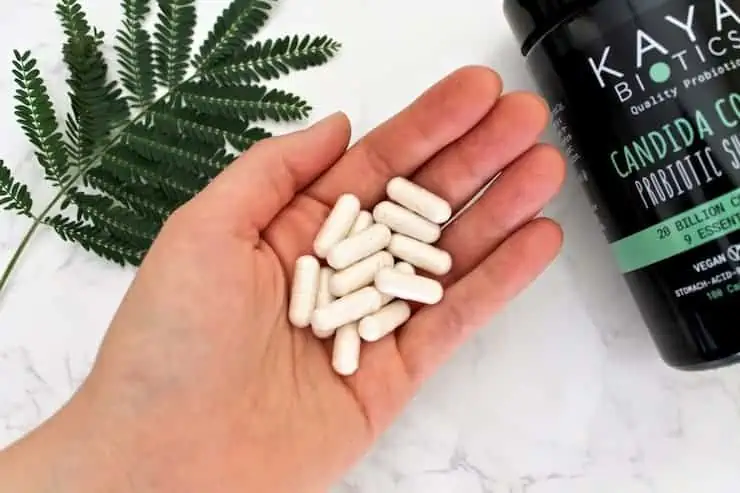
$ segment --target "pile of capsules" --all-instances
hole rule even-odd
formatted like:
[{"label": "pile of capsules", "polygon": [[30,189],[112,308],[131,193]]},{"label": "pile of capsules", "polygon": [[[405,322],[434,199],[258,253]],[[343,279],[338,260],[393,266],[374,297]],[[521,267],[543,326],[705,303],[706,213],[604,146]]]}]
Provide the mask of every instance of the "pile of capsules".
[{"label": "pile of capsules", "polygon": [[395,177],[386,184],[387,199],[377,204],[371,212],[362,209],[359,199],[350,193],[340,196],[318,233],[313,244],[314,255],[303,255],[296,260],[290,296],[289,321],[297,328],[311,327],[316,338],[328,339],[333,337],[332,366],[339,375],[349,376],[358,370],[362,341],[375,342],[392,333],[409,319],[411,312],[410,302],[430,305],[439,303],[443,296],[443,287],[436,279],[417,274],[417,269],[436,276],[447,274],[452,266],[451,255],[433,245],[440,239],[443,224],[452,217],[451,206],[439,196],[402,177]]}]

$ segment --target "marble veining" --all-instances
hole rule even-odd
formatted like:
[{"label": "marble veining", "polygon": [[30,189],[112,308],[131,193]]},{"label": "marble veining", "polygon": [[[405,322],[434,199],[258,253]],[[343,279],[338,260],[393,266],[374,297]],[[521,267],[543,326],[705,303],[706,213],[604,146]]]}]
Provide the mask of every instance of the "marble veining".
[{"label": "marble veining", "polygon": [[[686,375],[662,365],[576,180],[572,175],[558,199],[544,212],[562,223],[567,238],[562,255],[534,285],[479,333],[432,379],[391,429],[334,491],[338,493],[654,493],[736,493],[740,478],[740,368]],[[452,20],[449,2],[374,0],[283,0],[265,34],[324,31],[344,42],[343,54],[329,66],[293,77],[280,83],[305,95],[316,108],[313,119],[343,108],[353,121],[354,140],[404,106],[430,84],[458,66],[470,63],[490,65],[501,72],[507,90],[534,89],[502,16],[500,0],[458,0],[454,5],[459,20]],[[62,406],[86,375],[104,331],[135,272],[110,265],[44,231],[35,237],[0,302],[0,447],[17,439]],[[0,4],[0,79],[0,156],[30,184],[40,202],[51,193],[32,160],[33,155],[13,117],[11,62],[12,48],[33,50],[48,81],[54,103],[65,109],[65,75],[59,52],[61,34],[53,14],[53,0],[29,0]],[[29,223],[5,212],[0,215],[0,263],[5,264]],[[93,21],[111,35],[117,27],[117,0],[85,0]],[[200,36],[228,0],[200,0]]]}]

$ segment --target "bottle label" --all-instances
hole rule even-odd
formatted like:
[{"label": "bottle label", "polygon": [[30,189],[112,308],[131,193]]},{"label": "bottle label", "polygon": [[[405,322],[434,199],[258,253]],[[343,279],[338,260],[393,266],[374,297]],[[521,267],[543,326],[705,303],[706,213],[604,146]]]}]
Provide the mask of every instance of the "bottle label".
[{"label": "bottle label", "polygon": [[[614,28],[604,19],[605,1],[552,33],[530,52],[527,63],[551,105],[555,129],[593,204],[615,256],[618,267],[640,293],[649,292],[651,300],[674,305],[663,312],[680,312],[681,317],[707,322],[725,309],[729,316],[731,299],[740,293],[740,0],[669,0],[656,8],[637,13]],[[740,337],[732,339],[740,352]],[[646,308],[656,319],[655,310]]]}]

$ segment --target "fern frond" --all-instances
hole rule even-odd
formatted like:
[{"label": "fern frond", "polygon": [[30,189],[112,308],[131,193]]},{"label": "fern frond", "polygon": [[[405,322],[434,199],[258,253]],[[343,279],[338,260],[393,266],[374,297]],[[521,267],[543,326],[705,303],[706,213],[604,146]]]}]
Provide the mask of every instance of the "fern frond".
[{"label": "fern frond", "polygon": [[267,21],[272,6],[269,1],[259,0],[234,0],[221,14],[194,59],[193,66],[198,70],[215,65],[239,49],[258,32]]},{"label": "fern frond", "polygon": [[72,111],[67,120],[68,149],[75,165],[82,168],[96,150],[105,145],[106,139],[114,128],[130,116],[129,108],[116,81],[108,81],[108,65],[101,50],[104,40],[104,33],[90,26],[78,0],[58,0],[57,13],[61,20],[66,38],[63,48],[63,58],[69,72],[67,82],[70,88],[70,97]]},{"label": "fern frond", "polygon": [[164,221],[179,204],[169,199],[158,189],[146,184],[134,184],[125,182],[108,170],[99,167],[90,171],[85,177],[85,184],[101,192],[133,210],[138,214],[153,220],[159,225]]},{"label": "fern frond", "polygon": [[[174,168],[178,168],[196,177],[207,179],[218,173],[223,168],[214,159],[216,151],[215,146],[208,146],[174,136],[157,133],[154,129],[146,127],[140,124],[135,124],[127,129],[124,136],[125,142],[129,147],[147,159],[166,164]],[[202,185],[206,184],[205,180]]]},{"label": "fern frond", "polygon": [[12,175],[11,171],[0,159],[0,208],[10,211],[15,211],[27,217],[32,217],[31,211],[33,204],[32,198],[26,185],[17,181]]},{"label": "fern frond", "polygon": [[293,70],[299,71],[325,64],[339,51],[341,45],[333,39],[326,36],[314,37],[307,35],[302,38],[296,35],[283,37],[273,41],[258,42],[239,49],[228,60],[201,73],[201,78],[225,86],[238,86],[258,82],[262,80],[272,80],[288,74]]},{"label": "fern frond", "polygon": [[129,99],[133,107],[146,106],[155,98],[156,86],[154,78],[153,51],[150,33],[143,27],[143,23],[150,11],[150,0],[122,0],[122,8],[124,12],[124,19],[116,37],[117,43],[115,50],[118,55],[118,61],[120,66],[119,73],[123,87],[132,95]]},{"label": "fern frond", "polygon": [[256,121],[271,119],[278,122],[299,120],[307,117],[310,112],[311,108],[306,101],[295,95],[281,90],[269,90],[265,87],[261,86],[229,87],[216,87],[204,82],[182,84],[176,92],[176,96],[185,104],[200,112],[212,115]]},{"label": "fern frond", "polygon": [[151,11],[151,7],[150,6],[151,0],[122,0],[121,5],[125,19],[129,19],[138,22],[143,22]]},{"label": "fern frond", "polygon": [[253,145],[259,141],[272,137],[273,134],[260,127],[253,127],[249,127],[249,128],[242,133],[238,139],[228,139],[230,145],[239,151],[243,152],[249,149]]},{"label": "fern frond", "polygon": [[[193,50],[196,21],[196,0],[155,0],[119,0],[123,19],[115,33],[113,48],[118,63],[115,75],[103,55],[105,34],[92,25],[81,6],[84,0],[53,0],[64,32],[63,59],[67,72],[68,94],[71,108],[63,121],[57,116],[32,54],[15,52],[14,73],[17,86],[15,114],[51,184],[57,189],[55,195],[36,214],[30,192],[0,161],[0,207],[31,218],[32,223],[0,276],[0,290],[4,287],[35,232],[43,225],[53,228],[59,236],[116,263],[139,265],[165,220],[182,205],[194,197],[236,159],[233,148],[242,151],[273,135],[256,122],[300,121],[313,110],[305,100],[294,94],[260,85],[290,73],[325,64],[340,51],[340,44],[327,36],[293,35],[255,43],[255,35],[264,27],[278,0],[230,0],[201,44]],[[150,15],[155,16],[153,30],[145,27]],[[77,218],[64,212],[68,206],[77,212]]]},{"label": "fern frond", "polygon": [[124,145],[120,145],[113,148],[102,157],[101,162],[102,167],[120,180],[131,184],[136,187],[144,185],[155,186],[166,196],[171,200],[174,205],[173,210],[190,198],[196,195],[204,183],[201,178],[168,166],[161,166],[148,160],[133,150]]},{"label": "fern frond", "polygon": [[78,221],[59,215],[44,219],[44,224],[52,227],[63,240],[77,243],[86,250],[94,253],[103,258],[123,266],[127,264],[139,265],[143,258],[145,250],[131,245],[126,242],[112,236],[99,228],[81,221]]},{"label": "fern frond", "polygon": [[249,127],[248,123],[241,120],[224,117],[216,117],[191,110],[187,108],[156,108],[151,110],[152,121],[156,127],[173,134],[179,134],[196,139],[203,143],[221,146],[227,142],[241,151],[246,150],[259,140],[271,137],[270,133],[259,127]]},{"label": "fern frond", "polygon": [[65,181],[69,165],[62,135],[59,129],[55,112],[45,84],[40,75],[36,61],[29,52],[22,54],[15,50],[14,68],[13,72],[17,89],[15,96],[16,101],[15,114],[19,123],[30,142],[36,149],[35,155],[39,163],[44,169],[46,179],[58,185]]},{"label": "fern frond", "polygon": [[111,198],[101,195],[77,192],[75,199],[78,215],[78,220],[88,220],[97,226],[106,229],[113,236],[134,246],[145,248],[149,246],[156,236],[157,232],[156,224],[145,218],[137,215],[125,208],[115,204]]},{"label": "fern frond", "polygon": [[170,88],[174,87],[185,79],[193,43],[194,30],[196,22],[196,13],[193,0],[158,0],[159,12],[154,34],[155,74],[157,82]]},{"label": "fern frond", "polygon": [[[224,170],[239,157],[231,153],[223,149],[219,149],[211,156],[211,160],[217,168],[219,172]],[[212,175],[211,178],[215,178],[218,172]]]}]

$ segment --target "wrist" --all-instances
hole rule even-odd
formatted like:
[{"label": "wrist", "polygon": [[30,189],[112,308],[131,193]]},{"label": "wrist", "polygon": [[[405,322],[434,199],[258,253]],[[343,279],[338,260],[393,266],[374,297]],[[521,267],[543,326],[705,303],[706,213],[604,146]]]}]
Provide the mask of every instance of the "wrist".
[{"label": "wrist", "polygon": [[0,491],[14,491],[28,493],[129,493],[125,463],[116,452],[114,443],[107,435],[105,444],[101,439],[101,432],[94,425],[93,415],[81,396],[77,396],[66,406],[31,433],[0,453]]}]

